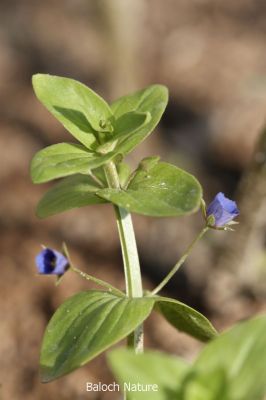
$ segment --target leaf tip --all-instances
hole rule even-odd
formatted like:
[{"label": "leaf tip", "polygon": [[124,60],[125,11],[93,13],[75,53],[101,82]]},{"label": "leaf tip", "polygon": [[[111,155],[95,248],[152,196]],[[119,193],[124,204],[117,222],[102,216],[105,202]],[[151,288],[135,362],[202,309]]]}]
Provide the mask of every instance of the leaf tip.
[{"label": "leaf tip", "polygon": [[45,74],[37,73],[33,75],[32,76],[32,84],[34,89],[35,89],[37,84],[38,84],[38,82],[44,75]]},{"label": "leaf tip", "polygon": [[40,209],[38,205],[35,211],[35,214],[37,218],[42,219],[47,218],[45,217],[49,216],[43,213],[41,207]]},{"label": "leaf tip", "polygon": [[40,367],[40,379],[41,383],[48,383],[52,381],[57,378],[51,372],[52,369],[41,364]]}]

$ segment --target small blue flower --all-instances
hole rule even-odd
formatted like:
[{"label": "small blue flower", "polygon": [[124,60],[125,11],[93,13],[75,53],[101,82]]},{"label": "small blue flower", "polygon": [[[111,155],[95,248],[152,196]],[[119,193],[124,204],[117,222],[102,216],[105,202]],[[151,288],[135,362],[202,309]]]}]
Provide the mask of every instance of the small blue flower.
[{"label": "small blue flower", "polygon": [[239,210],[238,210],[236,202],[233,201],[225,197],[223,193],[219,192],[215,197],[213,201],[208,206],[206,214],[207,218],[212,216],[214,219],[213,227],[222,227],[229,223],[236,217],[239,215]]},{"label": "small blue flower", "polygon": [[67,258],[61,253],[55,250],[47,248],[45,248],[37,255],[35,260],[36,264],[39,274],[50,274],[57,275],[59,276],[64,274],[65,273],[69,266],[69,262]]}]

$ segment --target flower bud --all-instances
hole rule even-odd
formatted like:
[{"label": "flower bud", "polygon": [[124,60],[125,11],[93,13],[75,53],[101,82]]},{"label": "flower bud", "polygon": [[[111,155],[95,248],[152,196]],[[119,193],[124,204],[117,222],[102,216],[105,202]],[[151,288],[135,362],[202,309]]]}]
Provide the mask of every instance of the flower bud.
[{"label": "flower bud", "polygon": [[221,192],[216,195],[214,199],[209,205],[206,212],[206,217],[208,225],[212,227],[223,227],[231,223],[232,220],[239,215],[239,211],[235,202],[225,197]]},{"label": "flower bud", "polygon": [[57,275],[59,276],[64,274],[68,268],[69,266],[69,262],[67,258],[61,253],[55,250],[49,248],[45,248],[37,255],[35,260],[36,264],[39,274],[48,274]]}]

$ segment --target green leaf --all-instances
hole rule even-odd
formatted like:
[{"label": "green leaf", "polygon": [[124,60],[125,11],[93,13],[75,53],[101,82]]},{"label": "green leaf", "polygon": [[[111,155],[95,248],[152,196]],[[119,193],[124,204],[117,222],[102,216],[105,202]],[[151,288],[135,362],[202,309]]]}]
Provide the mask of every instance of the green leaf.
[{"label": "green leaf", "polygon": [[117,297],[107,292],[99,291],[87,291],[76,294],[60,306],[48,324],[43,341],[41,353],[41,374],[43,382],[48,382],[68,373],[74,370],[88,362],[114,344],[127,336],[140,324],[146,319],[152,310],[154,303],[154,299],[142,298],[137,298]]},{"label": "green leaf", "polygon": [[196,370],[206,373],[210,373],[218,368],[223,368],[227,373],[229,384],[230,393],[229,400],[261,400],[266,393],[266,381],[265,377],[266,355],[266,315],[262,315],[245,322],[243,322],[224,333],[205,347],[198,358],[195,364]]},{"label": "green leaf", "polygon": [[155,309],[164,316],[165,319],[173,326],[180,331],[184,332],[202,341],[207,341],[216,337],[217,333],[215,329],[207,318],[200,313],[194,309],[190,307],[185,304],[173,299],[164,297],[155,296],[156,305]]},{"label": "green leaf", "polygon": [[150,156],[150,157],[143,158],[139,164],[137,171],[144,171],[148,172],[149,171],[155,166],[159,163],[160,159],[160,156]]},{"label": "green leaf", "polygon": [[99,187],[90,176],[80,175],[76,175],[64,179],[49,190],[40,201],[37,207],[37,216],[40,218],[45,218],[74,208],[86,206],[88,205],[105,203],[105,201],[94,194],[99,188]]},{"label": "green leaf", "polygon": [[33,86],[37,97],[43,104],[63,125],[74,137],[88,148],[91,149],[95,148],[96,142],[95,131],[106,131],[102,126],[106,123],[107,128],[113,120],[112,113],[107,103],[98,95],[86,86],[79,82],[72,79],[44,74],[37,74],[33,76]]},{"label": "green leaf", "polygon": [[130,133],[135,130],[139,128],[145,123],[149,122],[151,118],[151,116],[149,112],[141,112],[131,111],[129,112],[124,114],[120,116],[115,120],[114,125],[114,129],[117,135],[125,135],[126,133]]},{"label": "green leaf", "polygon": [[127,183],[129,179],[131,173],[131,169],[130,169],[129,165],[123,162],[122,162],[117,165],[117,170],[121,187],[123,188]]},{"label": "green leaf", "polygon": [[151,165],[148,171],[142,168],[138,169],[134,177],[130,182],[126,190],[106,189],[98,191],[97,195],[111,202],[132,212],[149,216],[161,217],[172,216],[178,216],[188,214],[194,212],[199,208],[202,195],[202,190],[200,184],[193,176],[182,170],[168,163],[156,163]]},{"label": "green leaf", "polygon": [[119,99],[112,104],[111,108],[114,114],[117,119],[121,117],[125,114],[131,112],[146,113],[150,113],[150,120],[146,123],[135,130],[133,135],[129,135],[120,139],[116,148],[116,151],[124,155],[130,152],[152,132],[160,120],[168,101],[168,91],[166,87],[161,85],[152,85],[145,89]]},{"label": "green leaf", "polygon": [[[141,126],[145,125],[151,120],[150,113],[144,113],[130,112],[125,114],[124,114],[116,120],[114,120],[114,130],[112,135],[105,136],[103,144],[97,147],[97,151],[101,153],[105,153],[109,151],[109,149],[117,149],[116,152],[119,152],[119,146],[116,145],[123,139],[134,134],[138,130],[139,130]],[[110,139],[107,138],[110,136]]]},{"label": "green leaf", "polygon": [[105,155],[98,155],[87,150],[84,146],[71,143],[60,143],[58,144],[52,145],[45,148],[36,153],[31,164],[31,175],[34,183],[43,183],[54,179],[71,175],[78,173],[88,174],[90,170],[97,168],[110,160],[115,156],[112,152]]},{"label": "green leaf", "polygon": [[177,397],[183,400],[232,400],[228,395],[228,383],[226,371],[220,368],[213,371],[209,371],[208,373],[196,371],[193,366],[183,381],[181,389]]},{"label": "green leaf", "polygon": [[118,139],[122,137],[126,137],[128,135],[132,135],[133,133],[144,125],[146,125],[151,120],[151,116],[149,112],[137,112],[133,111],[135,112],[129,112],[124,114],[114,121],[114,139]]},{"label": "green leaf", "polygon": [[125,381],[134,383],[149,384],[156,383],[159,387],[159,392],[144,392],[128,393],[129,400],[155,399],[160,400],[262,400],[266,393],[265,369],[266,361],[266,338],[265,334],[266,326],[266,314],[239,324],[215,339],[205,346],[194,364],[190,367],[182,364],[182,360],[164,355],[160,356],[155,352],[136,356],[127,350],[115,350],[109,355],[110,363],[115,374],[121,383]]},{"label": "green leaf", "polygon": [[117,349],[108,354],[108,360],[115,375],[120,383],[120,387],[123,388],[124,382],[132,384],[132,388],[136,385],[141,384],[143,388],[147,385],[158,385],[158,391],[149,390],[147,392],[139,390],[134,392],[128,392],[128,396],[129,400],[143,400],[147,399],[160,400],[181,399],[175,395],[188,369],[187,365],[183,360],[161,353],[148,351],[143,354],[135,355],[132,351],[124,349]]}]

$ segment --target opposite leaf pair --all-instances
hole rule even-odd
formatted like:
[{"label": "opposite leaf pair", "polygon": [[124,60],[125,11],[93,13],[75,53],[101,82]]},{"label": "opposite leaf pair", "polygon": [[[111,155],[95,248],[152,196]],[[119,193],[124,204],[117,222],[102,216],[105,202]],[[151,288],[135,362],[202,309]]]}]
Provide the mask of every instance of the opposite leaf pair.
[{"label": "opposite leaf pair", "polygon": [[[50,146],[35,155],[32,165],[32,176],[34,183],[40,183],[60,177],[76,173],[87,173],[119,155],[123,157],[132,150],[150,134],[159,121],[168,101],[168,93],[166,87],[159,85],[154,85],[128,96],[122,97],[110,106],[99,96],[86,86],[77,81],[67,78],[38,74],[33,76],[33,87],[38,98],[44,105],[82,145],[77,146],[69,143],[64,143]],[[45,174],[41,173],[40,169],[44,169],[50,166],[51,170]],[[62,164],[66,167],[66,174],[63,173]],[[86,169],[84,165],[88,158],[89,164]],[[62,171],[56,173],[56,166]],[[108,156],[103,156],[110,153]]]},{"label": "opposite leaf pair", "polygon": [[114,161],[118,170],[127,170],[130,175],[130,169],[122,161],[123,157],[132,150],[150,134],[159,121],[168,101],[168,93],[166,87],[159,85],[154,85],[130,95],[122,97],[110,106],[99,96],[86,86],[71,79],[46,75],[38,74],[33,77],[33,84],[36,95],[45,106],[81,144],[69,143],[61,143],[50,146],[38,152],[33,159],[31,166],[31,174],[34,183],[41,183],[60,178],[66,178],[50,190],[39,203],[37,210],[37,215],[43,218],[73,208],[93,204],[98,204],[109,202],[124,208],[131,212],[152,216],[177,216],[191,213],[199,208],[202,192],[199,182],[190,174],[168,163],[161,163],[158,158],[149,162],[145,159],[132,174],[127,186],[123,186],[124,177],[120,176],[119,188],[109,188],[104,176],[103,169],[108,163]]},{"label": "opposite leaf pair", "polygon": [[156,296],[148,296],[140,298],[129,298],[125,296],[118,296],[102,291],[91,290],[78,293],[64,302],[54,314],[47,327],[43,341],[41,353],[41,373],[43,382],[51,381],[76,369],[88,362],[117,342],[125,338],[147,319],[154,308],[159,312],[177,329],[187,333],[202,341],[208,341],[216,336],[216,331],[208,320],[201,314],[187,305],[172,299]]}]

